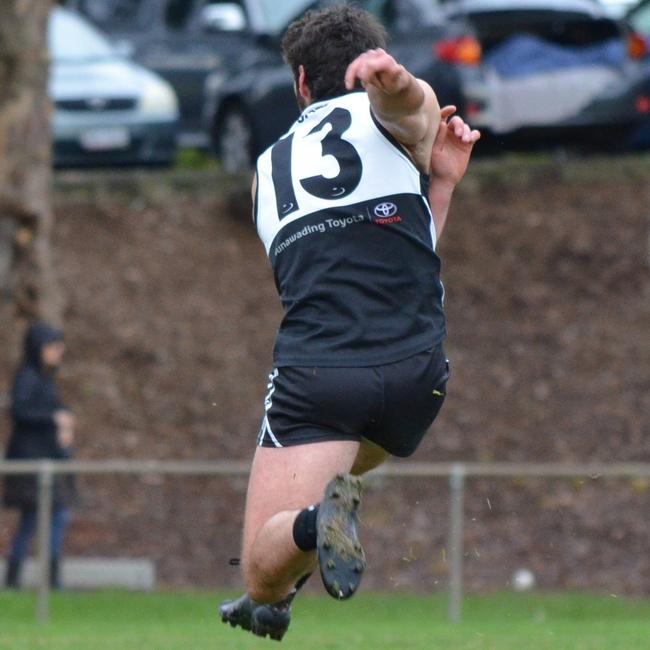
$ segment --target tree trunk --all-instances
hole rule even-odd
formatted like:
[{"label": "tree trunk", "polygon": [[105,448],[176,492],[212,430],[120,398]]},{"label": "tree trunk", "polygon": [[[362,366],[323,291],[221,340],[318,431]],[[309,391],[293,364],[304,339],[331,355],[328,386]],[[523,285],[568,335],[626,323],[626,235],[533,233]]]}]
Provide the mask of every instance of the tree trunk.
[{"label": "tree trunk", "polygon": [[61,320],[61,305],[51,266],[50,233],[52,225],[51,196],[51,148],[50,121],[51,109],[47,93],[47,85],[49,62],[47,44],[47,22],[52,0],[0,0],[0,348],[0,357],[9,360],[14,354],[5,354],[10,350],[15,350],[21,322],[40,317],[59,325]]}]

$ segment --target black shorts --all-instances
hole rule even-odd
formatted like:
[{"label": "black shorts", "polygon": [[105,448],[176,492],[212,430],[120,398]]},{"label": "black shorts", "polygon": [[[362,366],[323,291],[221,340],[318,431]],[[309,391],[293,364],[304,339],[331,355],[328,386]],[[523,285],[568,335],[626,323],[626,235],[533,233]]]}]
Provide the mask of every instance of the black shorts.
[{"label": "black shorts", "polygon": [[265,400],[265,414],[257,443],[264,447],[281,447],[335,440],[370,440],[394,456],[407,457],[413,453],[437,415],[444,401],[449,373],[449,365],[441,345],[394,363],[370,367],[341,368],[321,367],[279,367],[270,375],[269,392]]}]

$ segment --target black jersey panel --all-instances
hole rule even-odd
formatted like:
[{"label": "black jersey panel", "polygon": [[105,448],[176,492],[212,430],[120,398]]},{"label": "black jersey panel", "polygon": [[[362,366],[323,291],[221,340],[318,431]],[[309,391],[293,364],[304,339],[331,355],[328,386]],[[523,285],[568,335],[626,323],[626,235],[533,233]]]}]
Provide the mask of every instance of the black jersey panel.
[{"label": "black jersey panel", "polygon": [[291,222],[281,229],[271,244],[269,254],[285,314],[277,337],[274,358],[276,365],[362,366],[389,363],[437,344],[444,338],[445,330],[439,260],[432,247],[431,219],[420,195],[402,194],[314,213]]}]

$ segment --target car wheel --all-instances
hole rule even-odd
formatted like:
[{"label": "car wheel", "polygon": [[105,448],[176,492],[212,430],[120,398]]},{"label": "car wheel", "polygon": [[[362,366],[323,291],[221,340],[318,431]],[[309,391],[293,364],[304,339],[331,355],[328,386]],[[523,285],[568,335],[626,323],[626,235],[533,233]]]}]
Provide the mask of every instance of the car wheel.
[{"label": "car wheel", "polygon": [[231,105],[225,109],[218,122],[215,135],[215,150],[223,168],[226,172],[235,173],[248,170],[253,166],[254,160],[253,152],[254,148],[254,142],[252,126],[250,120],[241,108],[236,105]]}]

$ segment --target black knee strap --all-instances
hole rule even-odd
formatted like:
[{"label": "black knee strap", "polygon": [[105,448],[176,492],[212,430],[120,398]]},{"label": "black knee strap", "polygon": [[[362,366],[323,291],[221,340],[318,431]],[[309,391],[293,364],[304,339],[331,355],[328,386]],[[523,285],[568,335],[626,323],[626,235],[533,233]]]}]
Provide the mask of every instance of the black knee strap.
[{"label": "black knee strap", "polygon": [[311,551],[316,549],[317,541],[317,528],[316,523],[318,511],[318,505],[312,505],[300,512],[295,519],[293,527],[293,536],[296,546],[301,550],[305,552]]}]

